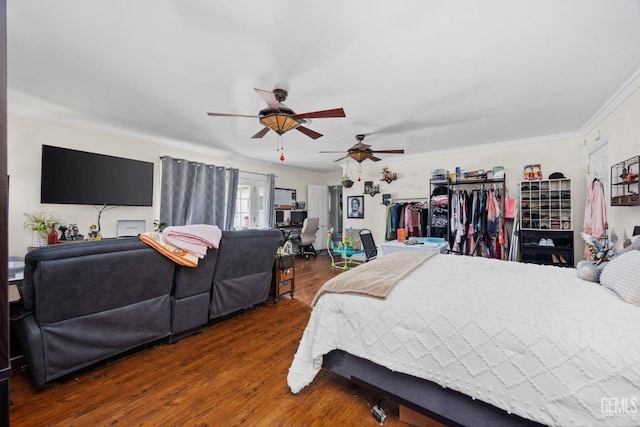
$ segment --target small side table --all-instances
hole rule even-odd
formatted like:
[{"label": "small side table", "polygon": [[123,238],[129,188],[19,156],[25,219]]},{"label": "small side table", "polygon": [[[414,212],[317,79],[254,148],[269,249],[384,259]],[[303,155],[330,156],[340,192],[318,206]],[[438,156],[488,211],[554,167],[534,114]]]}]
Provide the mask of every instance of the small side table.
[{"label": "small side table", "polygon": [[285,254],[276,256],[273,268],[271,286],[271,295],[276,303],[280,296],[287,293],[292,297],[294,296],[295,284],[295,254]]},{"label": "small side table", "polygon": [[10,326],[9,324],[10,352],[10,359],[12,362],[16,359],[23,357],[16,334],[14,323],[13,321],[24,315],[24,310],[22,306],[20,293],[17,286],[22,286],[22,280],[9,281],[8,290],[9,314]]}]

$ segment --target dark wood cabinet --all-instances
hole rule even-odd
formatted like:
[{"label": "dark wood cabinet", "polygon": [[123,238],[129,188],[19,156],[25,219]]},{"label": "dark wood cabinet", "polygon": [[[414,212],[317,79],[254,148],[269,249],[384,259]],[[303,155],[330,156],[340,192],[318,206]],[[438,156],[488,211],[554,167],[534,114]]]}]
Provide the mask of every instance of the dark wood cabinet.
[{"label": "dark wood cabinet", "polygon": [[280,296],[284,294],[289,293],[292,298],[295,290],[295,255],[278,255],[275,260],[272,274],[271,289],[271,296],[276,303]]}]

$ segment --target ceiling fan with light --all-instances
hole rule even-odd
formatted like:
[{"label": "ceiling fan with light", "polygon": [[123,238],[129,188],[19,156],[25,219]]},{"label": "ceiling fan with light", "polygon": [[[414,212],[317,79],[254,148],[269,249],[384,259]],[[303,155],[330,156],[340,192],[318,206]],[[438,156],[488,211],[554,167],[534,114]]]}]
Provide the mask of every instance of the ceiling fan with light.
[{"label": "ceiling fan with light", "polygon": [[259,118],[260,123],[266,126],[251,138],[261,138],[271,130],[281,135],[290,130],[295,129],[313,139],[317,139],[323,135],[304,126],[302,126],[310,121],[306,119],[325,118],[333,118],[346,117],[343,108],[339,108],[298,114],[282,103],[287,99],[288,92],[285,89],[277,88],[271,91],[255,88],[255,90],[262,99],[267,103],[268,107],[262,110],[256,115],[249,115],[222,113],[216,113],[208,112],[208,116],[240,117]]},{"label": "ceiling fan with light", "polygon": [[[374,161],[379,161],[382,160],[374,155],[376,154],[404,154],[404,149],[386,150],[372,150],[370,145],[362,143],[366,135],[359,133],[356,137],[357,143],[347,150],[346,155],[336,160],[336,162],[349,157],[360,163],[368,159]],[[342,151],[322,151],[319,153],[345,153]]]}]

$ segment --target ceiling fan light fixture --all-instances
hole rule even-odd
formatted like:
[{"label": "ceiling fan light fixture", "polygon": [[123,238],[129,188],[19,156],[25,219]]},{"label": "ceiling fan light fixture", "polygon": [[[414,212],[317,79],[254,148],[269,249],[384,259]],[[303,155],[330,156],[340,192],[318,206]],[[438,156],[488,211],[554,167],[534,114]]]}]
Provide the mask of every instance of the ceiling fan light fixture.
[{"label": "ceiling fan light fixture", "polygon": [[296,128],[302,124],[302,121],[293,117],[294,111],[282,104],[281,104],[278,110],[273,110],[269,108],[260,111],[259,118],[260,123],[274,131],[278,134],[281,135],[288,131]]},{"label": "ceiling fan light fixture", "polygon": [[260,116],[260,123],[276,132],[281,135],[301,125],[300,121],[286,114],[278,113],[274,113],[264,116]]},{"label": "ceiling fan light fixture", "polygon": [[360,163],[365,160],[369,157],[369,153],[361,151],[358,151],[350,153],[347,155],[350,157],[359,163]]}]

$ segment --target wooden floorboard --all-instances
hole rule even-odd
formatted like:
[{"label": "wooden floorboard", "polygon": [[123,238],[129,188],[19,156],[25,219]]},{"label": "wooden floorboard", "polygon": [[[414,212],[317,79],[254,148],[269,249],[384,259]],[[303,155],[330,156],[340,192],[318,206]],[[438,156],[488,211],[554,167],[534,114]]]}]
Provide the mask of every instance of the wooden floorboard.
[{"label": "wooden floorboard", "polygon": [[[111,362],[97,366],[70,377],[54,381],[41,388],[35,388],[28,371],[15,372],[10,379],[10,421],[12,426],[229,426],[372,426],[379,425],[371,416],[371,407],[378,403],[377,396],[328,371],[322,370],[311,384],[294,396],[289,390],[285,379],[311,311],[309,304],[318,288],[329,278],[341,273],[332,267],[326,253],[307,260],[298,256],[296,263],[296,289],[293,298],[284,294],[277,303],[269,302],[209,326],[203,332],[173,344],[160,343]],[[386,426],[407,426],[398,420],[398,405],[384,399],[382,405],[388,415]]]}]

